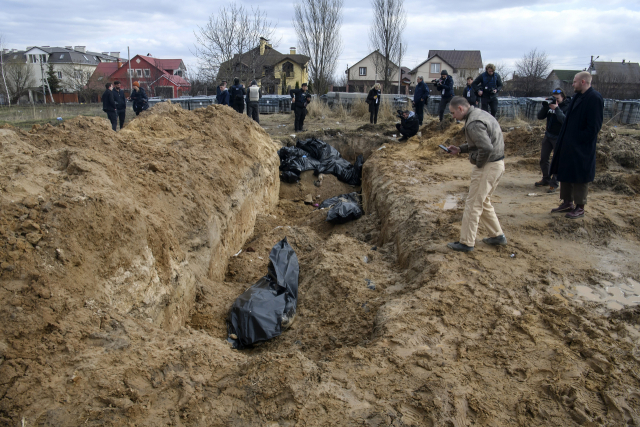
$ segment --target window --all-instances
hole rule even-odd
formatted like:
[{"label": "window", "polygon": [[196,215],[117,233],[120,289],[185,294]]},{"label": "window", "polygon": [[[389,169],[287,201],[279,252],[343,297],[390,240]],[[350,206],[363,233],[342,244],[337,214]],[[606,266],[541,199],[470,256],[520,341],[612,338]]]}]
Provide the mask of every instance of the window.
[{"label": "window", "polygon": [[294,67],[292,63],[288,62],[287,62],[283,64],[282,69],[282,70],[286,77],[293,77],[294,75]]},{"label": "window", "polygon": [[98,81],[101,81],[103,78],[103,76],[99,76],[101,77],[98,77]]},{"label": "window", "polygon": [[137,77],[142,77],[142,69],[137,69],[135,70],[136,72]]},{"label": "window", "polygon": [[150,69],[144,69],[144,76],[146,77],[150,77]]},{"label": "window", "polygon": [[77,79],[82,79],[82,76],[83,74],[81,70],[74,70],[74,78]]},{"label": "window", "polygon": [[59,59],[64,59],[64,54],[61,54]]},{"label": "window", "polygon": [[132,77],[134,76],[134,70],[132,69],[127,69],[127,76]]},{"label": "window", "polygon": [[183,71],[181,70],[176,70],[174,73],[174,75],[179,75],[177,76],[183,77]]},{"label": "window", "polygon": [[62,73],[63,72],[59,71],[55,74],[57,74],[57,78],[60,79],[62,79]]},{"label": "window", "polygon": [[430,73],[439,73],[440,71],[441,64],[439,63],[432,63],[430,69]]},{"label": "window", "polygon": [[83,55],[84,59],[88,61],[88,59],[86,55]]},{"label": "window", "polygon": [[359,67],[359,75],[362,76],[366,76],[367,74],[367,68],[365,67]]}]

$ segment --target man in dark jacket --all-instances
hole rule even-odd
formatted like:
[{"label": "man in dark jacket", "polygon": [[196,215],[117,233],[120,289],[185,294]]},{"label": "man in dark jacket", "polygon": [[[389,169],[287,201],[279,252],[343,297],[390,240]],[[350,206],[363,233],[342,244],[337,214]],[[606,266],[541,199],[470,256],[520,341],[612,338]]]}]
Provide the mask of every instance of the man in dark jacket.
[{"label": "man in dark jacket", "polygon": [[443,119],[444,113],[447,106],[451,100],[454,94],[454,87],[453,78],[449,76],[447,70],[442,70],[440,79],[435,81],[434,83],[437,89],[441,94],[441,99],[439,105],[439,120],[442,121]]},{"label": "man in dark jacket", "polygon": [[491,115],[495,117],[497,111],[498,103],[497,94],[502,90],[503,86],[501,78],[495,71],[495,66],[490,63],[485,67],[485,71],[473,81],[472,85],[475,89],[481,98],[481,109],[487,111],[491,110]]},{"label": "man in dark jacket", "polygon": [[428,86],[425,83],[422,76],[418,76],[417,79],[418,84],[417,85],[414,94],[414,106],[418,121],[420,126],[423,124],[424,110],[425,105],[427,104],[430,93]]},{"label": "man in dark jacket", "polygon": [[419,129],[419,124],[418,119],[415,113],[407,110],[403,112],[398,109],[399,117],[402,123],[396,124],[397,131],[403,136],[397,142],[403,142],[416,135]]},{"label": "man in dark jacket", "polygon": [[240,80],[236,77],[234,80],[234,85],[230,89],[230,102],[233,109],[242,114],[244,111],[244,99],[245,91],[244,86],[240,84]]},{"label": "man in dark jacket", "polygon": [[576,219],[584,216],[584,207],[587,201],[588,183],[593,181],[595,177],[596,149],[597,137],[603,122],[604,101],[601,95],[591,87],[592,76],[588,72],[584,71],[575,75],[573,82],[573,87],[576,94],[571,101],[559,134],[556,144],[550,170],[550,174],[556,174],[560,183],[560,197],[563,201],[558,208],[552,209],[551,213],[567,212],[565,216],[571,219]]},{"label": "man in dark jacket", "polygon": [[257,84],[256,80],[253,80],[250,87],[247,90],[247,115],[259,124],[259,100],[262,98],[261,89]]},{"label": "man in dark jacket", "polygon": [[367,102],[370,115],[370,124],[377,124],[377,119],[380,105],[381,101],[381,87],[380,83],[375,83],[369,92],[366,101]]},{"label": "man in dark jacket", "polygon": [[562,89],[558,88],[553,90],[553,98],[544,101],[542,107],[537,116],[539,120],[547,120],[545,135],[542,141],[541,151],[540,166],[543,175],[542,180],[535,183],[535,187],[540,187],[549,186],[548,193],[554,193],[559,186],[556,175],[549,175],[550,164],[549,159],[555,147],[558,136],[565,118],[565,112],[568,110],[570,99],[567,99]]},{"label": "man in dark jacket", "polygon": [[295,131],[303,131],[303,126],[307,111],[306,108],[309,103],[311,99],[309,94],[307,92],[308,87],[307,83],[303,83],[300,89],[294,89],[290,90],[290,95],[292,98],[292,102],[294,105],[294,114],[295,112],[294,127]]},{"label": "man in dark jacket", "polygon": [[106,90],[102,95],[103,111],[107,113],[108,118],[112,124],[112,128],[115,132],[117,129],[117,108],[112,89],[113,86],[110,82],[105,85]]},{"label": "man in dark jacket", "polygon": [[477,107],[478,102],[476,94],[475,89],[472,84],[473,80],[473,78],[468,76],[467,81],[467,85],[463,90],[463,97],[468,101],[471,106]]},{"label": "man in dark jacket", "polygon": [[140,87],[139,82],[135,81],[133,84],[132,93],[131,91],[130,99],[133,105],[133,109],[137,116],[143,111],[149,108],[148,102],[148,98],[144,89]]},{"label": "man in dark jacket", "polygon": [[119,80],[114,82],[114,87],[112,91],[116,104],[118,118],[119,118],[120,129],[122,129],[124,125],[126,113],[126,98],[124,92],[121,88],[121,84]]},{"label": "man in dark jacket", "polygon": [[230,94],[226,86],[228,82],[224,81],[223,81],[217,89],[217,93],[216,97],[218,105],[224,105],[229,106],[230,104]]}]

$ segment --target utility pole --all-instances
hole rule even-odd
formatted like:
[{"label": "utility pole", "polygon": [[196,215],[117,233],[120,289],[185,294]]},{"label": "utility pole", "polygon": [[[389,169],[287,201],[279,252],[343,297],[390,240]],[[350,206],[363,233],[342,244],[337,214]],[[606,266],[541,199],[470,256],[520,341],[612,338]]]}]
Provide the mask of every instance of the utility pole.
[{"label": "utility pole", "polygon": [[127,72],[129,75],[129,83],[130,97],[133,91],[132,86],[132,75],[131,68],[130,55],[130,51],[129,46],[127,47],[128,53],[128,68]]},{"label": "utility pole", "polygon": [[401,91],[401,87],[402,75],[401,77],[402,71],[401,63],[402,53],[402,43],[400,43],[399,55],[398,62],[398,95],[400,95]]},{"label": "utility pole", "polygon": [[46,90],[45,85],[44,70],[43,61],[42,57],[40,57],[41,71],[41,79],[43,94],[43,101],[45,105],[46,103]]}]

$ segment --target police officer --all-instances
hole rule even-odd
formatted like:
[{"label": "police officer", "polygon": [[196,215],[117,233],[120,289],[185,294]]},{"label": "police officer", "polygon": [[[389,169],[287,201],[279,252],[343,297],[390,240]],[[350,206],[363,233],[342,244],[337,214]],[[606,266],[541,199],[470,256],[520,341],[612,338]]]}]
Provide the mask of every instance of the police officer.
[{"label": "police officer", "polygon": [[262,97],[261,90],[258,86],[256,80],[253,80],[250,87],[247,90],[247,115],[259,124],[259,99]]},{"label": "police officer", "polygon": [[481,109],[487,111],[491,110],[491,115],[495,117],[497,111],[498,103],[497,94],[502,90],[503,86],[501,78],[495,71],[495,66],[490,63],[485,67],[485,71],[473,81],[472,85],[475,89],[481,98]]},{"label": "police officer", "polygon": [[305,117],[307,112],[306,107],[309,103],[311,99],[310,95],[306,92],[308,87],[307,83],[303,83],[300,89],[294,89],[290,90],[290,94],[294,107],[295,118],[294,125],[295,131],[303,131],[303,125]]}]

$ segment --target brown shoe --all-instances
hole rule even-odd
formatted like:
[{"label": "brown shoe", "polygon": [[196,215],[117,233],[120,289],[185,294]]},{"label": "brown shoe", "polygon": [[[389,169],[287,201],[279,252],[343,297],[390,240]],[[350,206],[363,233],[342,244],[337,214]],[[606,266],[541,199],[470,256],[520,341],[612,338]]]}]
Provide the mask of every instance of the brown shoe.
[{"label": "brown shoe", "polygon": [[575,208],[573,202],[563,202],[561,205],[556,208],[552,209],[550,213],[554,214],[555,213],[559,213],[573,211]]},{"label": "brown shoe", "polygon": [[584,217],[584,209],[578,206],[573,210],[569,212],[564,216],[567,218],[572,219],[576,219]]},{"label": "brown shoe", "polygon": [[537,187],[543,187],[549,185],[549,182],[544,180],[539,181],[534,184],[536,188]]}]

